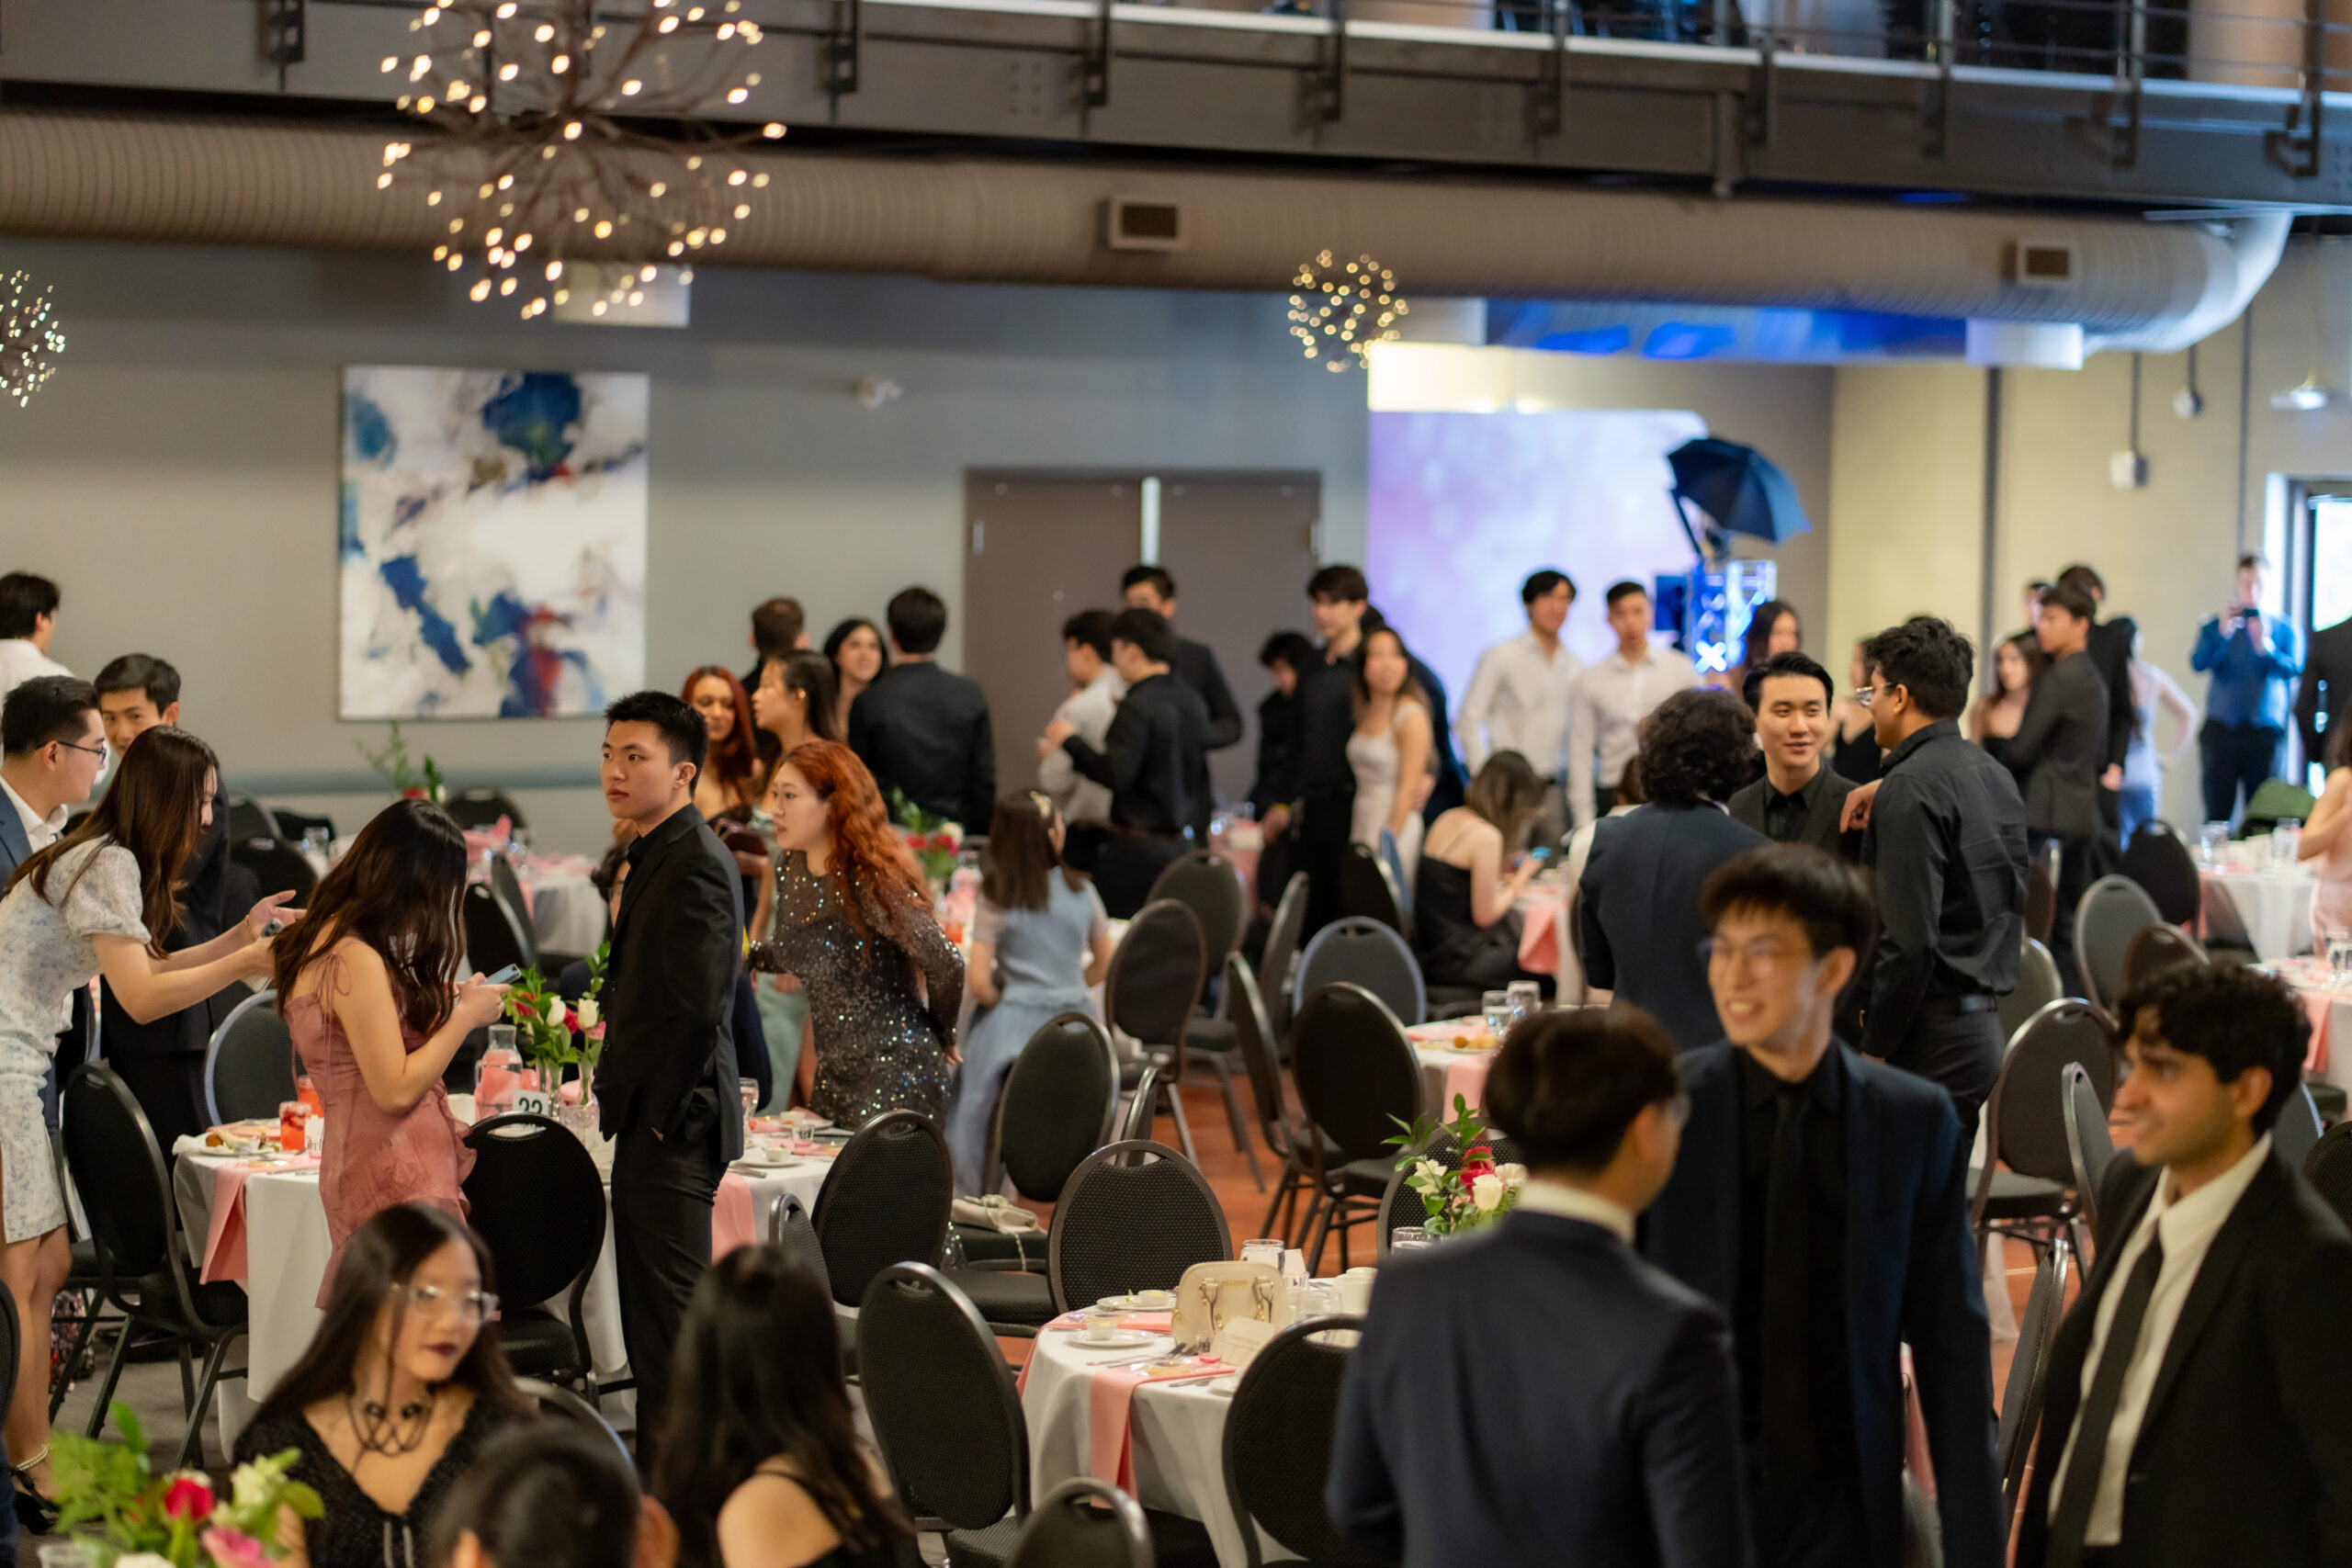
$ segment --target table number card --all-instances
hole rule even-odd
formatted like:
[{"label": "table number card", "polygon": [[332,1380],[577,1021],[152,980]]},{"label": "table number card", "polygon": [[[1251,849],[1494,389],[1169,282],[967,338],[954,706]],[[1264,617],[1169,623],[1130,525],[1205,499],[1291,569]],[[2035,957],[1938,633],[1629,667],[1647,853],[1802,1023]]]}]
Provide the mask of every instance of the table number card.
[{"label": "table number card", "polygon": [[543,1091],[533,1089],[517,1089],[514,1096],[511,1110],[513,1113],[539,1115],[551,1117],[555,1112],[550,1095]]}]

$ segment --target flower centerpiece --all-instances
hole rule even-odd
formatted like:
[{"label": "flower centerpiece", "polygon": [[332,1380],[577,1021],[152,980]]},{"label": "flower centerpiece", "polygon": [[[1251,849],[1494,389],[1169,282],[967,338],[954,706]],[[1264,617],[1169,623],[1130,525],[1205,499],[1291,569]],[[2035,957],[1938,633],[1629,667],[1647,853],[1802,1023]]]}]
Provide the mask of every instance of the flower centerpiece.
[{"label": "flower centerpiece", "polygon": [[354,743],[372,770],[386,777],[395,794],[402,798],[423,798],[436,806],[447,806],[447,793],[446,782],[431,755],[413,761],[398,720],[392,720],[385,746],[371,751],[362,740]]},{"label": "flower centerpiece", "polygon": [[926,813],[894,786],[889,795],[894,821],[901,831],[901,837],[937,896],[943,896],[954,877],[965,829],[957,823]]},{"label": "flower centerpiece", "polygon": [[288,1555],[277,1538],[281,1507],[307,1520],[322,1517],[322,1503],[313,1489],[287,1473],[300,1453],[296,1448],[242,1464],[232,1473],[230,1496],[220,1498],[202,1472],[153,1472],[142,1430],[128,1405],[116,1402],[111,1416],[126,1440],[115,1443],[60,1432],[51,1439],[61,1534],[81,1538],[96,1547],[106,1568],[262,1568]]},{"label": "flower centerpiece", "polygon": [[[1400,1150],[1396,1166],[1406,1174],[1406,1185],[1420,1197],[1426,1213],[1424,1226],[1433,1236],[1455,1235],[1483,1226],[1515,1206],[1528,1174],[1525,1166],[1515,1163],[1496,1164],[1483,1119],[1467,1106],[1465,1096],[1455,1094],[1453,1119],[1442,1122],[1427,1113],[1409,1123],[1393,1117],[1402,1131],[1385,1142]],[[1458,1171],[1428,1153],[1442,1135],[1464,1153]]]},{"label": "flower centerpiece", "polygon": [[525,968],[506,990],[503,1015],[516,1030],[516,1049],[526,1064],[537,1069],[544,1091],[554,1097],[567,1067],[579,1066],[584,1104],[606,1036],[599,998],[609,958],[609,942],[600,944],[587,958],[589,983],[578,1001],[569,1006],[537,968]]}]

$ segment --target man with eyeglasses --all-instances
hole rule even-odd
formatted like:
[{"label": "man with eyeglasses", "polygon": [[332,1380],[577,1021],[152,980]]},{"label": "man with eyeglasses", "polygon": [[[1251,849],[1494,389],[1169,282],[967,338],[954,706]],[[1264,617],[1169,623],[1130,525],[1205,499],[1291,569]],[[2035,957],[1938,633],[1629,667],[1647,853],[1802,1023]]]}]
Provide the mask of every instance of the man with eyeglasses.
[{"label": "man with eyeglasses", "polygon": [[1942,1560],[1955,1568],[1998,1568],[2006,1540],[1993,1454],[1988,1327],[1964,1204],[1967,1143],[1945,1093],[1910,1075],[1870,1060],[1834,1039],[1836,1005],[1871,938],[1871,901],[1859,873],[1821,850],[1788,843],[1750,852],[1718,867],[1701,893],[1708,981],[1726,1038],[1680,1059],[1690,1113],[1673,1178],[1647,1213],[1645,1256],[1717,1303],[1732,1321],[1757,1562],[1765,1568],[1896,1568],[1903,1562],[1904,1345],[1910,1347],[1928,1425],[1941,1521]]},{"label": "man with eyeglasses", "polygon": [[66,675],[43,675],[23,682],[8,693],[0,712],[0,794],[6,796],[6,809],[0,809],[0,886],[33,853],[62,838],[70,807],[87,802],[106,762],[107,750],[96,693],[89,682]]}]

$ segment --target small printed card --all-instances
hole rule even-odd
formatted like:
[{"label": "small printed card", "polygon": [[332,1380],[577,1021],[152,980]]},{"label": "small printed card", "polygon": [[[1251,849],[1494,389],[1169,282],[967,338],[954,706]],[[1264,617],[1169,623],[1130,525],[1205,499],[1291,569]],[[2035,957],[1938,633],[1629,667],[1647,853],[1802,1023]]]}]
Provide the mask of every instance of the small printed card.
[{"label": "small printed card", "polygon": [[1246,1368],[1258,1351],[1281,1330],[1274,1325],[1259,1319],[1230,1318],[1216,1333],[1211,1345],[1211,1358],[1236,1371]]}]

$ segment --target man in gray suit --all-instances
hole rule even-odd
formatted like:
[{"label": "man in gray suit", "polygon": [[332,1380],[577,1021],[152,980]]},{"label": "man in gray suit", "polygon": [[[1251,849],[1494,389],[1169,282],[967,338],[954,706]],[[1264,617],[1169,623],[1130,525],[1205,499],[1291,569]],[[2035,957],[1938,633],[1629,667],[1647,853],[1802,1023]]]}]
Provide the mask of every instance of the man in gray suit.
[{"label": "man in gray suit", "polygon": [[1735,793],[1726,805],[1732,818],[1778,842],[1799,842],[1826,851],[1852,863],[1859,863],[1862,830],[1839,828],[1846,798],[1857,785],[1832,770],[1821,749],[1832,735],[1831,706],[1835,699],[1835,685],[1827,671],[1801,651],[1773,655],[1748,673],[1743,694],[1756,716],[1756,732],[1765,761],[1765,775]]},{"label": "man in gray suit", "polygon": [[2095,848],[2102,825],[2098,790],[2105,764],[2109,693],[2086,649],[2096,606],[2078,590],[2061,582],[2043,595],[2036,627],[2037,640],[2051,662],[2036,685],[2007,757],[2011,766],[2025,772],[2024,799],[2030,855],[2042,856],[2051,843],[2059,846],[2058,919],[2053,927],[2053,954],[2069,995],[2084,995],[2072,942],[2073,912],[2091,878]]},{"label": "man in gray suit", "polygon": [[62,837],[69,807],[88,801],[105,762],[106,748],[96,693],[89,682],[69,676],[37,676],[14,687],[0,708],[0,887],[30,855]]}]

